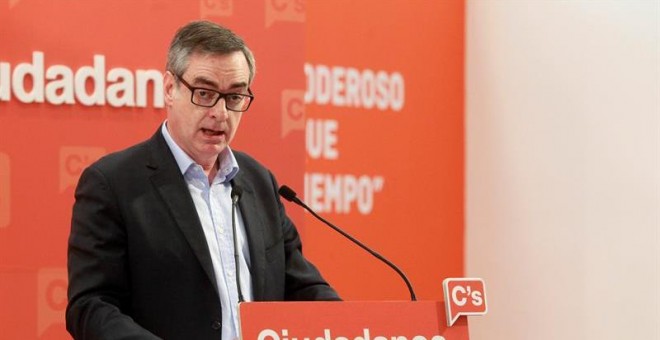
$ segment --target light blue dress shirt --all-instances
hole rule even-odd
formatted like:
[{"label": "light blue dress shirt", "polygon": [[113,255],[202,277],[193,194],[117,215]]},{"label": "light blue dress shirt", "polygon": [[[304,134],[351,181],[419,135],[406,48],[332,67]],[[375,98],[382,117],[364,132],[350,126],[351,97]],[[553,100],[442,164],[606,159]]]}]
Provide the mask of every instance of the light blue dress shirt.
[{"label": "light blue dress shirt", "polygon": [[[217,282],[222,308],[222,340],[239,339],[238,296],[231,215],[232,217],[231,187],[230,180],[239,172],[239,167],[229,146],[219,154],[219,169],[211,184],[202,167],[198,164],[176,144],[167,130],[165,121],[162,126],[162,133],[185,179],[201,223],[210,253]],[[237,209],[236,217],[237,235],[239,251],[240,283],[242,293],[245,301],[253,300],[250,270],[250,260],[246,234],[240,211]]]}]

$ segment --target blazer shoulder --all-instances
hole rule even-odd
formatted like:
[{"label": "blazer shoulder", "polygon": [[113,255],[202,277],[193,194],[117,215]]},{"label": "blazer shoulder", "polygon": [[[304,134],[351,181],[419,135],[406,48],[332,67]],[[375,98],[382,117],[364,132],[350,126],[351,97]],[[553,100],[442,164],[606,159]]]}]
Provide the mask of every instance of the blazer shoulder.
[{"label": "blazer shoulder", "polygon": [[90,167],[94,167],[104,172],[109,172],[111,173],[117,170],[134,168],[138,164],[145,164],[149,158],[149,149],[148,145],[151,140],[147,140],[129,147],[125,149],[109,153],[90,165]]},{"label": "blazer shoulder", "polygon": [[162,164],[168,164],[174,162],[173,158],[160,131],[157,131],[151,138],[124,149],[107,154],[89,166],[86,170],[93,169],[101,173],[108,178],[115,178],[119,180],[150,173],[144,171],[148,168],[155,168]]}]

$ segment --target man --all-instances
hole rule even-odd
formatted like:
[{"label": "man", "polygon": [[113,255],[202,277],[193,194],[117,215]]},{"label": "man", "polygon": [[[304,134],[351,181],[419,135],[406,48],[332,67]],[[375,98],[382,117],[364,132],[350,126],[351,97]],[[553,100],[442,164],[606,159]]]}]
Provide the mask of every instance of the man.
[{"label": "man", "polygon": [[[277,193],[277,185],[271,173],[246,154],[231,150],[229,145],[236,133],[243,112],[249,108],[253,98],[250,88],[255,72],[254,58],[242,39],[226,29],[209,22],[194,22],[180,28],[170,46],[164,84],[167,119],[149,140],[125,150],[104,157],[83,172],[76,191],[68,253],[69,299],[66,314],[68,331],[77,339],[234,339],[238,337],[237,305],[239,298],[249,301],[280,300],[339,300],[338,295],[324,280],[315,267],[303,257],[298,232],[286,215]],[[238,200],[235,220],[232,216],[232,197]],[[234,256],[234,241],[237,245],[238,260]],[[236,228],[235,241],[232,225]]]}]

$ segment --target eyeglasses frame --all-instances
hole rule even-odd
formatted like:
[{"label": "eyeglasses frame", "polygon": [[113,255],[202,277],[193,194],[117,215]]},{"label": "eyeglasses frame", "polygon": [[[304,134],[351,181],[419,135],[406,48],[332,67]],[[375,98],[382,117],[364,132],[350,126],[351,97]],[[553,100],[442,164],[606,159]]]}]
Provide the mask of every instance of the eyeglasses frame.
[{"label": "eyeglasses frame", "polygon": [[[192,104],[202,107],[211,108],[215,106],[219,101],[221,99],[231,95],[237,95],[250,98],[250,101],[245,109],[241,111],[239,110],[234,110],[229,108],[226,99],[225,102],[225,107],[228,111],[237,112],[245,112],[248,110],[255,98],[255,97],[250,88],[248,86],[248,94],[236,93],[223,93],[216,90],[206,88],[202,87],[195,87],[189,84],[183,77],[176,74],[170,71],[175,78],[181,81],[184,86],[190,90],[191,94],[190,100]],[[195,90],[202,90],[212,92],[219,94],[219,95],[215,102],[210,106],[198,104],[193,101]]]}]

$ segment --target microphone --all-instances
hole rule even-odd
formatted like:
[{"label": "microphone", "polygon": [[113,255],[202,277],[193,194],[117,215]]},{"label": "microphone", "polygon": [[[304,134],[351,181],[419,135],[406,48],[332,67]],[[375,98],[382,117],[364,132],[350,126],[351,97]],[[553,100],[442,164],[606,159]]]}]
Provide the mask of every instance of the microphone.
[{"label": "microphone", "polygon": [[316,218],[324,223],[351,241],[384,263],[397,272],[397,273],[404,281],[410,293],[411,301],[416,301],[417,299],[412,286],[405,274],[395,265],[384,257],[362,243],[341,229],[320,216],[298,198],[296,193],[292,189],[285,185],[283,185],[279,188],[278,192],[282,197],[291,202],[295,203],[311,213]]},{"label": "microphone", "polygon": [[241,288],[240,282],[240,273],[239,254],[237,237],[236,222],[236,216],[237,204],[242,194],[242,188],[235,184],[232,187],[231,195],[232,205],[232,226],[234,249],[234,254],[236,277],[236,282],[238,294],[238,302],[240,303],[244,301]]}]

